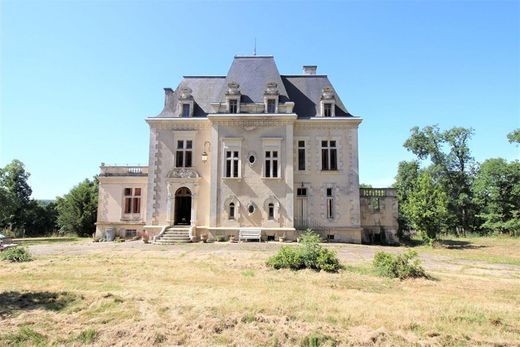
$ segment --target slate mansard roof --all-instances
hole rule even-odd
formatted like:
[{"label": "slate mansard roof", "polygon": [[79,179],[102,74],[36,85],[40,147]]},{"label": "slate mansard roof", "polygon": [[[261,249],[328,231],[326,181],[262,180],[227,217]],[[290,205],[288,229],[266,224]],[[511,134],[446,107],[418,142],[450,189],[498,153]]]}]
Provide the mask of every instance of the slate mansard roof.
[{"label": "slate mansard roof", "polygon": [[205,117],[209,114],[216,113],[211,104],[226,103],[225,94],[228,88],[228,83],[235,82],[240,85],[241,103],[263,103],[265,90],[268,83],[275,82],[278,88],[280,104],[291,101],[295,104],[293,111],[297,114],[298,118],[308,118],[316,116],[320,111],[320,101],[324,87],[330,87],[334,90],[336,106],[335,117],[352,117],[340,99],[326,75],[280,75],[273,56],[235,56],[232,64],[226,76],[185,76],[175,90],[165,88],[166,95],[164,108],[157,118],[180,117],[179,98],[182,89],[191,88],[194,104],[193,117]]}]

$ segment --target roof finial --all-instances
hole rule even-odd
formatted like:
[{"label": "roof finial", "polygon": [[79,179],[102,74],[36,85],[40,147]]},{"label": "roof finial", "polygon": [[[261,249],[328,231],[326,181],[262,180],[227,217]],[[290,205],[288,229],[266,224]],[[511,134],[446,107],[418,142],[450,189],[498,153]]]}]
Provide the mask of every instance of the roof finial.
[{"label": "roof finial", "polygon": [[253,55],[256,56],[256,36],[254,39],[254,46]]}]

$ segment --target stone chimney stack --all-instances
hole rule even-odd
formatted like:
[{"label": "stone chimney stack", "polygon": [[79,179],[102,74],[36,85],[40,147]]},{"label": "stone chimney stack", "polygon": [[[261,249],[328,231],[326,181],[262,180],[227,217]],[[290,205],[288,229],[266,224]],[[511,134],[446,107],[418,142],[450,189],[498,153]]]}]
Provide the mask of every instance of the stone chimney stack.
[{"label": "stone chimney stack", "polygon": [[317,67],[316,65],[304,65],[303,68],[304,75],[316,75]]},{"label": "stone chimney stack", "polygon": [[165,107],[166,107],[170,105],[172,100],[173,100],[174,92],[171,88],[164,88],[165,94]]}]

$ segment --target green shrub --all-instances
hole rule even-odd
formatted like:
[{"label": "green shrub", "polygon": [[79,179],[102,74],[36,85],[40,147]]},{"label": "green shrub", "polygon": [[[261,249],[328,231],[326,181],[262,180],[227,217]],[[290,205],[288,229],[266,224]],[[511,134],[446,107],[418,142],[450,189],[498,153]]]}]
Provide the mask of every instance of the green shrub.
[{"label": "green shrub", "polygon": [[428,276],[422,267],[416,251],[412,250],[409,250],[402,254],[391,254],[383,252],[378,252],[374,257],[373,264],[378,274],[383,276],[402,279],[423,277],[428,278]]},{"label": "green shrub", "polygon": [[334,251],[324,248],[319,244],[320,236],[312,232],[307,232],[302,234],[300,244],[297,246],[282,246],[277,254],[271,257],[267,261],[267,265],[276,269],[287,268],[294,270],[306,268],[317,270],[323,270],[329,272],[336,272],[343,268],[336,256]]},{"label": "green shrub", "polygon": [[29,252],[27,248],[24,247],[20,247],[16,246],[18,247],[9,248],[1,252],[0,253],[0,259],[12,262],[27,262],[32,260],[32,257],[30,252]]},{"label": "green shrub", "polygon": [[282,246],[277,254],[271,257],[267,261],[267,265],[272,267],[276,269],[287,268],[291,269],[296,270],[303,268],[304,266],[303,260],[300,253],[301,253],[297,247],[289,246]]}]

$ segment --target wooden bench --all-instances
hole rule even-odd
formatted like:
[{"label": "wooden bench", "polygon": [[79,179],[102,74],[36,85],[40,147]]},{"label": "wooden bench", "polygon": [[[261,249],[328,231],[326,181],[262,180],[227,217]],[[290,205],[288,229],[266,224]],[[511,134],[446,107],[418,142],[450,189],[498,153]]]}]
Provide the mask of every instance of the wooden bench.
[{"label": "wooden bench", "polygon": [[261,241],[261,229],[240,229],[239,232],[239,241],[246,240],[256,240]]}]

